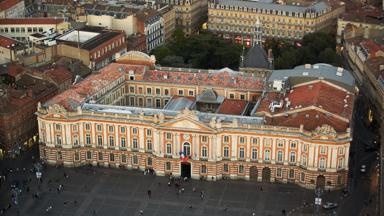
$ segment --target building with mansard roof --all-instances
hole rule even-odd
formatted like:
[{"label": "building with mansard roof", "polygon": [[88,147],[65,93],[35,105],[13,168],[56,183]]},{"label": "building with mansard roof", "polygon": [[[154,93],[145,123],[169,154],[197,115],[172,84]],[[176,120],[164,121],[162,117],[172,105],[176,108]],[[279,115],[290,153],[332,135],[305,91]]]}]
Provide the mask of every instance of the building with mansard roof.
[{"label": "building with mansard roof", "polygon": [[[307,188],[319,187],[332,189],[345,187],[347,183],[348,161],[351,138],[351,118],[353,110],[354,91],[347,77],[343,86],[341,80],[333,81],[341,75],[324,75],[324,73],[335,73],[341,69],[332,70],[330,65],[316,78],[315,72],[311,73],[312,79],[296,81],[294,71],[299,68],[292,69],[292,80],[273,76],[269,79],[225,68],[218,70],[209,70],[185,68],[172,68],[155,66],[155,58],[139,52],[129,52],[113,63],[86,78],[47,102],[39,105],[37,113],[39,126],[40,150],[41,158],[51,164],[60,164],[73,167],[87,165],[141,169],[152,168],[158,176],[169,174],[197,179],[202,178],[215,181],[225,178],[270,182],[291,182]],[[317,70],[323,70],[321,66],[312,66]],[[187,159],[181,160],[181,155],[186,155]],[[310,97],[305,97],[309,91]]]}]

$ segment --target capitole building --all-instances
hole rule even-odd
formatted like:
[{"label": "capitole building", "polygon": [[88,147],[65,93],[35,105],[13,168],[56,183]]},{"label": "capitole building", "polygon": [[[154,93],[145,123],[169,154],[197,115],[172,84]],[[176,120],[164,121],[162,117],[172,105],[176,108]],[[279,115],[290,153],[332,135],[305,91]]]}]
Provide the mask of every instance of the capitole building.
[{"label": "capitole building", "polygon": [[353,78],[348,71],[325,64],[299,66],[290,70],[277,70],[267,79],[225,68],[218,70],[212,70],[160,67],[155,65],[154,57],[132,50],[122,57],[43,104],[39,104],[37,113],[39,129],[40,149],[40,158],[51,164],[62,164],[69,167],[88,165],[144,170],[151,167],[158,176],[169,174],[197,179],[218,180],[230,178],[269,182],[291,182],[307,188],[321,187],[331,189],[342,188],[347,184],[348,158],[352,132],[350,119],[352,115],[355,90]]}]

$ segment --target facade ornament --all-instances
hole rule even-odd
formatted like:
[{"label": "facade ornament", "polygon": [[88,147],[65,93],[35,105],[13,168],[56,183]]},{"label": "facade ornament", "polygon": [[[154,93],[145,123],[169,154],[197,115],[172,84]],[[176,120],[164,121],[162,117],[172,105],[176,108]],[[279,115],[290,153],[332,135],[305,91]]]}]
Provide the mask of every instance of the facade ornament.
[{"label": "facade ornament", "polygon": [[331,137],[329,136],[333,137],[336,137],[337,135],[337,133],[333,127],[327,124],[323,124],[322,126],[318,126],[315,130],[312,131],[312,136],[319,136],[324,137],[322,136]]},{"label": "facade ornament", "polygon": [[62,106],[58,104],[54,104],[50,106],[49,105],[48,112],[50,114],[60,114],[66,116],[67,114],[67,110]]},{"label": "facade ornament", "polygon": [[164,123],[165,117],[164,113],[160,113],[159,116],[159,121],[160,123]]}]

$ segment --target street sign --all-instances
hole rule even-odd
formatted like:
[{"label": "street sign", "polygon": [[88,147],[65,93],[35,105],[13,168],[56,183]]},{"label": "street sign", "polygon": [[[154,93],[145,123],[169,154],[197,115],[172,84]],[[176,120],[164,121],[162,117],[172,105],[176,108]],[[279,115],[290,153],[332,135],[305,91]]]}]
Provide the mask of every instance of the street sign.
[{"label": "street sign", "polygon": [[315,205],[321,205],[322,199],[320,198],[315,198]]}]

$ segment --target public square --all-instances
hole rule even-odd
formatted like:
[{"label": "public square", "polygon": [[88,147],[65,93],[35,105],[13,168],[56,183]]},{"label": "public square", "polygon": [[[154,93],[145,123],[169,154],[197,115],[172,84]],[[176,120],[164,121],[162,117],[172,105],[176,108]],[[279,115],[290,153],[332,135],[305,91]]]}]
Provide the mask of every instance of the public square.
[{"label": "public square", "polygon": [[[39,216],[44,215],[67,216],[106,215],[140,215],[141,209],[144,215],[164,216],[175,215],[249,215],[283,215],[283,210],[289,215],[314,215],[313,202],[315,196],[313,190],[307,190],[291,184],[280,184],[245,181],[222,180],[217,182],[199,181],[189,181],[181,184],[180,188],[184,188],[184,192],[178,194],[174,184],[168,187],[169,178],[144,174],[140,171],[121,169],[89,167],[73,168],[67,168],[47,166],[43,172],[43,180],[40,184],[34,173],[28,171],[29,166],[24,172],[21,168],[17,172],[16,167],[24,167],[20,164],[33,164],[28,162],[31,157],[29,152],[21,158],[2,162],[2,167],[8,162],[8,167],[13,167],[13,171],[7,175],[7,182],[2,184],[1,188],[0,207],[6,209],[4,215],[24,215]],[[11,204],[10,186],[17,179],[21,182],[25,178],[30,192],[25,191],[27,186],[19,186],[22,190],[18,200],[18,206],[11,203],[12,207],[7,209],[10,202]],[[323,199],[329,201],[339,201],[340,191],[324,192]],[[319,210],[324,215],[331,215],[331,211]],[[63,184],[63,190],[57,191],[58,186]],[[304,201],[308,202],[307,207],[303,208]],[[151,190],[151,199],[148,195],[148,190]],[[204,199],[200,198],[203,190]],[[38,192],[38,198],[33,196]],[[50,206],[53,207],[47,211]]]}]

